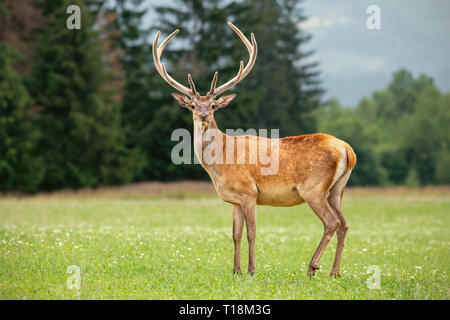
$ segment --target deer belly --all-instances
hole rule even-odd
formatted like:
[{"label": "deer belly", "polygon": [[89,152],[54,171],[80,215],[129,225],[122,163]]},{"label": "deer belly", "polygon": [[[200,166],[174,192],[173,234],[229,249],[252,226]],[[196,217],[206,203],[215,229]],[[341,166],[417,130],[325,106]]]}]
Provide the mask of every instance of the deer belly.
[{"label": "deer belly", "polygon": [[300,204],[304,202],[303,198],[300,196],[295,186],[287,185],[282,185],[280,186],[272,186],[270,187],[258,186],[258,192],[257,204],[261,205],[278,206],[294,206]]}]

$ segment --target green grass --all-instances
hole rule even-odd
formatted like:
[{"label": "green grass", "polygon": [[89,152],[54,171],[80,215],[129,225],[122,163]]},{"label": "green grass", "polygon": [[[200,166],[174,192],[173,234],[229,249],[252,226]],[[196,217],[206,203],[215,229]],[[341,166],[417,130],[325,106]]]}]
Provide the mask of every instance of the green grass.
[{"label": "green grass", "polygon": [[[233,252],[231,207],[212,196],[143,198],[85,197],[41,197],[0,199],[0,299],[449,299],[449,231],[450,197],[447,192],[421,195],[354,192],[344,197],[344,213],[350,226],[344,251],[341,269],[342,278],[335,279],[328,276],[333,262],[336,241],[335,236],[321,259],[321,268],[315,277],[306,277],[308,263],[322,235],[322,225],[307,205],[288,208],[258,207],[258,221],[256,246],[257,272],[256,276],[232,274]],[[81,287],[80,291],[68,289],[66,282],[68,278],[67,267],[77,265],[81,271]],[[374,264],[381,269],[380,289],[368,289],[366,282],[371,275],[366,269]],[[242,253],[242,270],[247,268],[247,245],[244,233]]]}]

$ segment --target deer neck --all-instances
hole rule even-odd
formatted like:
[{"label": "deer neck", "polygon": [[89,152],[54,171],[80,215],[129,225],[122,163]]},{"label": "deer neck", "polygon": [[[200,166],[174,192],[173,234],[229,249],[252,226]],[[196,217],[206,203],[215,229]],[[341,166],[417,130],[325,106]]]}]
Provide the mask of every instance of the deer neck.
[{"label": "deer neck", "polygon": [[225,146],[226,139],[224,138],[225,134],[220,131],[214,118],[213,118],[209,125],[205,127],[202,126],[201,122],[194,121],[194,151],[197,157],[197,159],[201,160],[201,165],[205,168],[212,178],[215,172],[219,172],[216,164],[208,164],[203,161],[203,152],[206,146],[216,143],[215,139],[206,138],[205,135],[206,131],[211,129],[216,130],[222,138],[223,136],[223,146]]}]

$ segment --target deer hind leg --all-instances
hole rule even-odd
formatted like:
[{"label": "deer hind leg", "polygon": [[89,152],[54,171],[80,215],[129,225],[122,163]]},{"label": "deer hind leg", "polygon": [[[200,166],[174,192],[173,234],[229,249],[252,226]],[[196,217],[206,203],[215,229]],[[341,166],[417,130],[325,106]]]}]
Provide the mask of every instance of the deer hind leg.
[{"label": "deer hind leg", "polygon": [[240,205],[234,204],[233,207],[233,230],[234,252],[234,264],[233,273],[241,273],[241,263],[240,259],[241,255],[241,241],[244,223],[244,214]]},{"label": "deer hind leg", "polygon": [[246,223],[247,236],[249,247],[249,260],[248,271],[252,276],[256,271],[255,249],[256,229],[256,200],[252,199],[248,199],[241,202],[241,207],[244,214],[245,219]]},{"label": "deer hind leg", "polygon": [[331,239],[334,233],[339,227],[341,224],[340,220],[338,219],[328,203],[327,198],[326,192],[319,192],[317,193],[310,193],[302,196],[311,208],[322,222],[324,226],[324,230],[322,238],[310,262],[308,269],[308,275],[314,275],[319,268],[319,262],[322,255],[324,251]]},{"label": "deer hind leg", "polygon": [[340,277],[340,265],[342,253],[345,245],[344,243],[346,234],[349,227],[343,215],[341,206],[342,196],[351,171],[347,171],[341,178],[340,177],[330,190],[328,201],[331,207],[339,220],[340,220],[341,224],[336,230],[337,238],[337,244],[334,262],[330,276]]}]

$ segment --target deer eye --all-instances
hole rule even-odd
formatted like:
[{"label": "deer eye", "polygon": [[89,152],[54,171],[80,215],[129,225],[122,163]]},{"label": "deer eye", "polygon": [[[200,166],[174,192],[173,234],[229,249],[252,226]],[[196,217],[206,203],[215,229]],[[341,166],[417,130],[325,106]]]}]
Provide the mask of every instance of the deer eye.
[{"label": "deer eye", "polygon": [[191,105],[191,109],[195,109],[195,105]]},{"label": "deer eye", "polygon": [[216,105],[212,105],[212,109],[214,109],[214,110],[218,107]]}]

